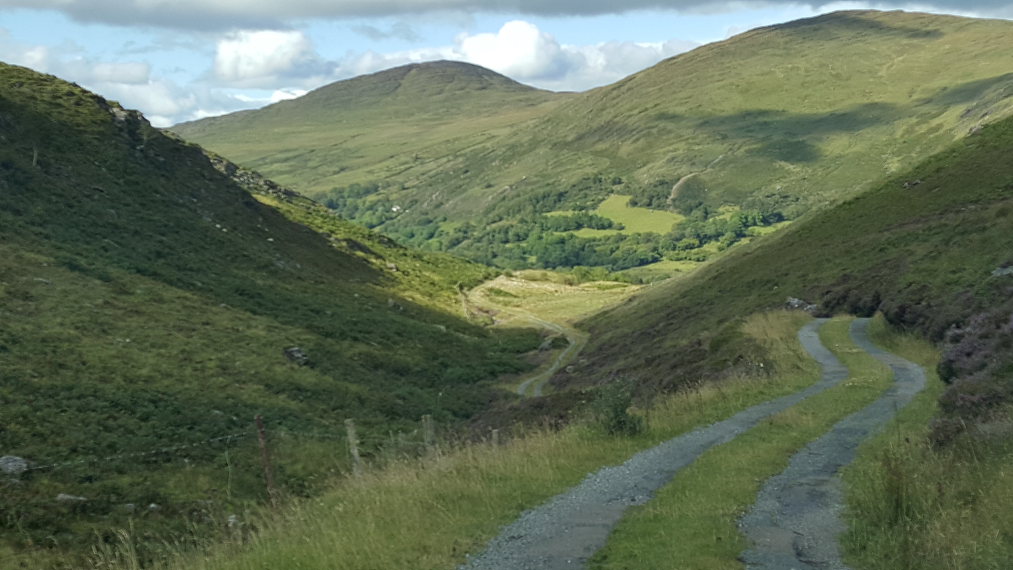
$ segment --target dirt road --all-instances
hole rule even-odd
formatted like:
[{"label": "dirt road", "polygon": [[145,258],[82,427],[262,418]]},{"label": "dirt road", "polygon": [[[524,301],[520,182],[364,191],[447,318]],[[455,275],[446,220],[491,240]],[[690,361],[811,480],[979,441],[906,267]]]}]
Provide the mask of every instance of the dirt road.
[{"label": "dirt road", "polygon": [[[588,476],[580,485],[523,514],[459,570],[556,570],[585,568],[587,560],[606,543],[611,532],[630,506],[644,504],[679,471],[710,448],[725,443],[769,417],[835,385],[849,377],[846,367],[819,342],[818,329],[826,320],[817,320],[804,327],[798,335],[802,345],[822,367],[821,380],[804,390],[754,406],[723,421],[696,430],[639,453],[621,465],[605,468]],[[818,568],[827,569],[842,568],[835,538],[842,528],[839,516],[841,493],[837,471],[853,459],[857,445],[892,417],[924,384],[924,372],[914,364],[879,349],[867,339],[867,319],[859,319],[852,325],[851,334],[859,347],[890,365],[895,374],[896,386],[873,404],[842,421],[794,457],[788,470],[767,482],[755,508],[742,522],[743,531],[756,545],[742,557],[754,568],[777,570]]]},{"label": "dirt road", "polygon": [[840,517],[843,505],[842,483],[839,477],[839,469],[853,461],[860,443],[880,429],[925,386],[926,379],[924,371],[920,366],[880,349],[869,340],[867,331],[869,319],[857,319],[852,323],[850,332],[853,340],[859,347],[889,366],[893,371],[895,383],[886,393],[872,404],[839,422],[825,435],[809,444],[792,458],[789,467],[764,485],[753,508],[740,522],[741,530],[755,545],[742,556],[749,569],[777,570],[796,569],[842,570],[847,568],[841,560],[837,538],[846,528]]},{"label": "dirt road", "polygon": [[629,507],[645,503],[681,469],[712,447],[731,440],[769,416],[785,409],[844,380],[848,375],[847,369],[819,342],[818,331],[824,320],[817,320],[803,328],[798,336],[806,349],[823,364],[822,377],[817,383],[802,391],[751,407],[723,421],[695,430],[637,454],[621,465],[603,469],[590,475],[578,486],[525,513],[489,544],[486,550],[461,568],[469,570],[550,570],[584,568],[587,560],[605,544],[612,530]]}]

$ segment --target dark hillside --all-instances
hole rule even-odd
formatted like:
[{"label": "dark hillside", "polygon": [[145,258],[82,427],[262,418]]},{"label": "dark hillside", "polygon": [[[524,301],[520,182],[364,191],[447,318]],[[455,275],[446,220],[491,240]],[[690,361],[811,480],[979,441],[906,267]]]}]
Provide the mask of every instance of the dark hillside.
[{"label": "dark hillside", "polygon": [[[216,168],[201,148],[184,144],[150,127],[143,117],[70,84],[17,67],[0,65],[0,402],[0,455],[24,458],[30,467],[19,482],[0,480],[5,495],[0,527],[0,557],[8,547],[44,544],[57,550],[78,548],[134,517],[138,536],[163,537],[165,532],[233,512],[265,497],[251,424],[254,414],[264,414],[270,431],[341,434],[345,417],[358,420],[366,454],[392,431],[413,430],[421,414],[432,414],[442,426],[455,424],[483,408],[495,395],[489,383],[497,374],[523,368],[513,355],[538,341],[525,334],[498,336],[457,317],[457,288],[482,281],[489,270],[461,260],[412,252],[328,214],[311,216],[319,207],[289,192],[284,214],[262,202],[280,201],[267,194],[256,198]],[[311,493],[329,473],[348,467],[340,442],[295,438],[276,451],[283,492]],[[158,505],[136,517],[127,505]],[[299,347],[306,358],[286,358],[285,349]],[[314,228],[290,221],[301,216]],[[85,499],[55,500],[59,494]]]}]

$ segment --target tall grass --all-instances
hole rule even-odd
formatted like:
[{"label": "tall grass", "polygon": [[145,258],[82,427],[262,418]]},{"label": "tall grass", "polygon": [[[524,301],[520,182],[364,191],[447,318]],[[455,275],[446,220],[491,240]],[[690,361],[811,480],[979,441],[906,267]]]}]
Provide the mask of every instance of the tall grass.
[{"label": "tall grass", "polygon": [[[209,545],[200,551],[179,549],[176,556],[155,566],[163,570],[192,569],[254,570],[271,568],[385,570],[393,568],[429,569],[450,568],[464,561],[467,553],[476,553],[506,524],[523,512],[576,484],[588,473],[606,465],[620,463],[635,452],[703,424],[722,419],[750,405],[803,388],[815,380],[815,367],[804,359],[794,339],[798,328],[808,316],[780,312],[748,319],[742,330],[762,344],[777,348],[770,359],[792,372],[784,375],[744,377],[672,395],[650,409],[635,412],[645,417],[646,429],[635,437],[614,437],[590,424],[576,424],[560,431],[538,430],[499,446],[488,443],[454,448],[417,460],[396,461],[381,468],[367,469],[362,476],[336,480],[333,489],[316,499],[291,504],[277,511],[241,516],[233,541]],[[96,553],[95,565],[114,568],[131,567],[128,549]]]},{"label": "tall grass", "polygon": [[864,446],[855,462],[843,473],[847,487],[847,515],[851,526],[842,541],[849,560],[854,566],[874,570],[980,570],[1009,568],[1013,555],[1013,451],[1013,418],[1008,408],[994,414],[991,420],[968,431],[961,439],[940,449],[929,443],[930,419],[936,415],[938,398],[944,387],[934,372],[939,353],[932,346],[918,338],[888,330],[880,318],[872,329],[876,342],[925,367],[929,375],[929,387],[904,409],[884,433]]}]

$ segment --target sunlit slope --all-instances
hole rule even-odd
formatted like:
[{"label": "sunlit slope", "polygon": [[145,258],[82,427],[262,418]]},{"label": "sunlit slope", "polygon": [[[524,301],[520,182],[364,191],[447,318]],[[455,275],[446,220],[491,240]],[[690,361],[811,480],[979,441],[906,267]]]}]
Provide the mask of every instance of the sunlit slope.
[{"label": "sunlit slope", "polygon": [[[573,164],[632,177],[632,186],[664,178],[673,183],[639,197],[656,207],[685,206],[700,199],[714,206],[762,197],[789,208],[797,199],[804,206],[846,195],[906,166],[1010,111],[1013,85],[1013,23],[898,12],[843,12],[755,30],[668,60],[624,80],[574,99],[522,134],[529,139],[505,142],[500,154],[517,162],[514,182],[527,174],[526,188],[574,172]],[[673,193],[675,182],[689,175],[697,175]]]},{"label": "sunlit slope", "polygon": [[[453,251],[505,267],[603,264],[617,270],[630,265],[617,253],[600,262],[587,255],[569,264],[548,262],[535,243],[553,236],[529,231],[540,214],[557,211],[591,211],[612,195],[632,195],[632,205],[690,213],[705,204],[713,212],[725,204],[791,218],[847,197],[909,167],[981,127],[1010,114],[1013,103],[1013,22],[898,12],[851,11],[759,29],[674,57],[617,83],[577,95],[554,95],[525,89],[499,79],[492,88],[473,89],[471,75],[491,73],[460,64],[435,64],[392,71],[340,83],[299,99],[252,112],[180,126],[178,132],[242,163],[262,168],[299,190],[332,202],[345,215],[414,245]],[[680,235],[670,241],[628,243],[622,247],[638,251],[642,263],[672,255]],[[380,89],[373,84],[404,75],[396,84],[425,84],[406,100],[407,87]],[[342,105],[321,108],[329,89],[341,94]],[[509,227],[528,223],[523,235],[512,235]]]}]

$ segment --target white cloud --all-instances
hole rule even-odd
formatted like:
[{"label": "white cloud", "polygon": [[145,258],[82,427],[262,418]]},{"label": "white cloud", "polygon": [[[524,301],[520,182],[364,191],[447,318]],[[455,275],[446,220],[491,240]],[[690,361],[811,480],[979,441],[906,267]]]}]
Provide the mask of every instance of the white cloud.
[{"label": "white cloud", "polygon": [[566,73],[569,67],[576,62],[570,61],[572,52],[565,52],[554,37],[528,22],[516,20],[507,23],[495,34],[488,33],[469,36],[461,36],[458,40],[458,49],[463,59],[520,80],[555,78]]},{"label": "white cloud", "polygon": [[241,31],[233,33],[218,42],[214,63],[214,74],[217,79],[226,83],[252,87],[267,86],[277,83],[279,78],[295,74],[301,69],[315,66],[319,59],[310,41],[302,32],[295,31],[259,30],[257,31]]},{"label": "white cloud", "polygon": [[88,71],[80,75],[82,78],[86,76],[95,81],[139,85],[148,83],[151,73],[150,65],[142,62],[101,62],[87,67]]},{"label": "white cloud", "polygon": [[304,89],[283,88],[274,91],[269,98],[269,103],[276,103],[281,101],[294,99],[304,95],[309,92]]}]

